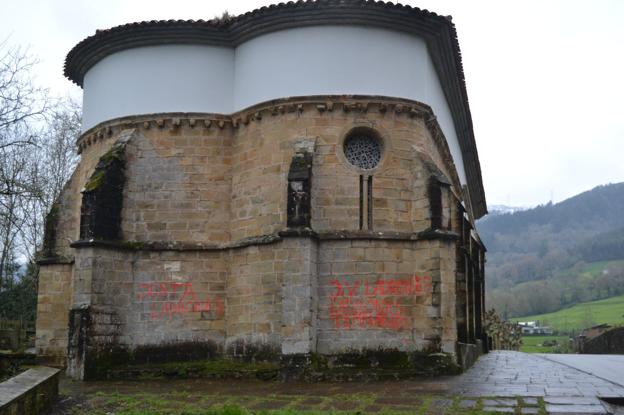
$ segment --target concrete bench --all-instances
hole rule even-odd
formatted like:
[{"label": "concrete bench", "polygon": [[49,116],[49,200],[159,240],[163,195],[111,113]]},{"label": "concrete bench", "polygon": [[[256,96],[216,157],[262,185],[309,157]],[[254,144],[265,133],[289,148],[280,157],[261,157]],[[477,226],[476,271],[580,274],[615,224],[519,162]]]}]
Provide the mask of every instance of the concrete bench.
[{"label": "concrete bench", "polygon": [[50,408],[58,396],[58,383],[60,370],[58,369],[40,366],[30,369],[0,384],[0,415],[32,415],[42,413]]}]

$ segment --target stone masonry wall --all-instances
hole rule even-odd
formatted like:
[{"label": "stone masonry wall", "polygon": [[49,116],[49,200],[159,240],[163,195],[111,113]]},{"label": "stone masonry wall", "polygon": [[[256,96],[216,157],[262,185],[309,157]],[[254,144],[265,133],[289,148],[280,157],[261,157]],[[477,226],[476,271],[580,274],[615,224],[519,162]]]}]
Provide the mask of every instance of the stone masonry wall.
[{"label": "stone masonry wall", "polygon": [[442,158],[423,120],[389,112],[380,112],[379,108],[371,108],[364,114],[336,108],[332,111],[307,115],[301,127],[308,136],[317,137],[313,175],[312,226],[317,232],[341,229],[359,229],[359,175],[363,173],[349,165],[342,154],[342,140],[351,128],[365,126],[381,132],[386,154],[378,168],[366,175],[373,174],[373,230],[390,231],[417,232],[426,229],[428,216],[425,189],[422,185],[424,175],[416,151],[424,151],[437,162],[442,170],[446,171]]},{"label": "stone masonry wall", "polygon": [[450,247],[439,246],[437,241],[380,241],[354,240],[350,241],[323,241],[320,251],[319,276],[319,311],[318,352],[330,354],[354,350],[396,349],[406,351],[419,351],[424,350],[453,352],[455,337],[451,329],[454,325],[454,294],[454,270],[447,267],[447,257],[453,252]]},{"label": "stone masonry wall", "polygon": [[286,222],[286,178],[291,159],[294,153],[294,143],[302,134],[292,113],[278,117],[267,116],[254,122],[239,126],[232,147],[231,228],[231,239],[236,240],[254,236],[273,233],[283,228]]},{"label": "stone masonry wall", "polygon": [[116,347],[128,350],[143,346],[172,346],[183,343],[210,343],[218,353],[226,351],[233,355],[244,355],[265,349],[274,353],[308,353],[314,350],[313,320],[311,299],[314,295],[316,272],[316,243],[307,238],[288,238],[274,244],[244,247],[228,250],[185,252],[137,252],[103,248],[80,248],[76,260],[74,300],[73,309],[90,307],[89,346],[98,349]]},{"label": "stone masonry wall", "polygon": [[172,241],[223,243],[229,241],[230,202],[231,128],[220,128],[217,123],[208,126],[203,122],[190,126],[176,127],[171,120],[161,126],[157,123],[149,123],[138,131],[135,138],[130,142],[126,151],[127,163],[127,183],[124,190],[124,196],[122,228],[123,239],[134,241]]},{"label": "stone masonry wall", "polygon": [[91,339],[94,344],[115,345],[131,348],[141,345],[170,344],[189,342],[211,342],[221,348],[225,337],[225,297],[226,263],[221,252],[131,252],[119,250],[83,248],[78,250],[76,265],[76,286],[74,308],[85,304],[91,306],[98,316],[94,318],[91,328]]},{"label": "stone masonry wall", "polygon": [[[230,116],[203,114],[173,114],[164,118],[143,116],[110,122],[86,133],[78,142],[83,158],[61,197],[59,222],[56,231],[56,249],[64,264],[42,264],[37,343],[39,354],[63,356],[68,343],[80,338],[67,333],[69,310],[88,324],[89,347],[133,349],[137,347],[198,342],[214,344],[214,350],[240,356],[261,350],[276,354],[335,353],[358,349],[440,350],[453,353],[456,339],[455,298],[455,241],[427,239],[419,234],[431,226],[428,185],[432,169],[448,179],[453,195],[461,195],[453,162],[429,108],[421,104],[380,98],[373,102],[348,96],[268,102]],[[70,247],[79,237],[81,191],[101,158],[124,130],[133,134],[125,148],[126,181],[124,185],[120,241],[82,241]],[[379,132],[385,153],[379,166],[364,175],[372,177],[372,229],[359,229],[360,202],[359,181],[363,172],[349,165],[342,153],[342,141],[350,130],[364,126]],[[311,231],[286,229],[288,171],[297,145],[303,140],[313,143]]]},{"label": "stone masonry wall", "polygon": [[210,344],[216,353],[244,356],[260,352],[273,355],[311,353],[337,354],[358,350],[444,351],[454,353],[455,338],[454,247],[452,243],[435,241],[316,241],[310,238],[294,237],[264,245],[243,247],[225,251],[169,252],[132,252],[103,248],[83,248],[78,250],[73,309],[90,305],[89,346],[95,350],[115,348],[130,350],[150,345],[156,348],[192,343]]},{"label": "stone masonry wall", "polygon": [[[423,115],[416,116],[370,104],[365,110],[345,110],[350,104],[334,104],[331,111],[318,109],[313,104],[289,105],[237,115],[234,120],[195,118],[178,118],[138,120],[132,124],[136,131],[126,150],[127,167],[122,216],[123,240],[142,241],[191,242],[220,244],[279,231],[285,226],[287,173],[296,143],[304,138],[316,141],[313,168],[312,226],[316,231],[358,230],[359,201],[358,182],[361,172],[349,165],[342,155],[342,140],[351,129],[365,125],[381,132],[385,155],[380,166],[373,171],[374,230],[386,231],[418,232],[427,228],[426,175],[421,167],[420,154],[424,154],[450,179],[453,175]],[[120,123],[118,128],[105,127],[105,133],[95,133],[91,144],[83,145],[82,160],[63,197],[72,199],[62,207],[63,217],[58,240],[66,248],[68,241],[77,239],[80,205],[80,191],[101,155],[105,153],[121,131],[130,125]],[[62,251],[71,256],[71,251],[64,247]]]},{"label": "stone masonry wall", "polygon": [[69,310],[72,303],[73,283],[71,264],[52,264],[42,267],[39,275],[37,310],[36,347],[38,355],[54,364],[63,365],[67,348],[68,335],[67,331]]},{"label": "stone masonry wall", "polygon": [[316,243],[308,238],[287,238],[278,243],[235,249],[228,254],[230,264],[227,287],[227,335],[226,348],[229,353],[234,355],[250,353],[259,348],[268,348],[274,353],[308,353],[314,350],[314,339],[313,326],[314,318],[311,300],[314,296],[316,273]]},{"label": "stone masonry wall", "polygon": [[281,304],[282,299],[280,294],[283,277],[281,268],[277,263],[286,252],[273,245],[262,245],[236,249],[228,253],[229,272],[227,288],[228,308],[228,315],[226,329],[228,335],[227,348],[232,354],[242,355],[250,352],[253,347],[263,345],[275,351],[279,349],[280,342]]}]

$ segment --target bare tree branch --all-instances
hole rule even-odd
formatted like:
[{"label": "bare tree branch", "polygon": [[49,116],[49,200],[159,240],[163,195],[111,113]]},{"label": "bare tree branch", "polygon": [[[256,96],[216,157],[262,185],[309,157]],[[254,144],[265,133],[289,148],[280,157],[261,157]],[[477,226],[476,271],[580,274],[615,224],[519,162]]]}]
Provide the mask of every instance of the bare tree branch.
[{"label": "bare tree branch", "polygon": [[6,42],[0,42],[0,291],[8,287],[14,279],[14,274],[18,268],[16,261],[32,261],[42,242],[45,217],[52,204],[58,197],[79,159],[75,150],[75,141],[80,132],[80,107],[69,100],[51,100],[46,89],[36,86],[31,79],[36,61],[26,50],[18,47],[8,47]]}]

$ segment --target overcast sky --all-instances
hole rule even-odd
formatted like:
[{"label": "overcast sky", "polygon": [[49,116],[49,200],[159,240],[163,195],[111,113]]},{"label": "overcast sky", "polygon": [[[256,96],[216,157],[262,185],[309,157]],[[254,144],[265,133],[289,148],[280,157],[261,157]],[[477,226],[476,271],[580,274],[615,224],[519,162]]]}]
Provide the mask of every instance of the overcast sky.
[{"label": "overcast sky", "polygon": [[[492,0],[424,0],[403,2],[444,15],[452,15],[458,31],[472,115],[488,204],[505,204],[515,206],[532,206],[552,200],[557,202],[598,185],[624,181],[624,1],[613,0],[575,1],[522,0],[516,1]],[[66,54],[77,42],[101,29],[133,21],[157,19],[210,19],[227,10],[232,14],[239,14],[273,2],[258,0],[231,1],[211,0],[104,0],[1,0],[0,39],[8,39],[8,44],[26,46],[39,60],[37,81],[59,95],[81,96],[81,90],[62,76],[62,66]]]}]

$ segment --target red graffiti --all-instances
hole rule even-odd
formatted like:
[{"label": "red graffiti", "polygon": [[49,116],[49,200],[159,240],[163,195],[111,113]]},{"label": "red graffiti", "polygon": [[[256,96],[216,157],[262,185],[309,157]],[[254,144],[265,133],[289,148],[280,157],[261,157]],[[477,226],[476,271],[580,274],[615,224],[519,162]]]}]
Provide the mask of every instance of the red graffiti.
[{"label": "red graffiti", "polygon": [[138,285],[143,291],[137,293],[137,300],[140,302],[149,302],[150,312],[150,319],[155,319],[170,318],[174,315],[179,314],[185,314],[193,312],[211,312],[216,318],[224,316],[224,305],[220,298],[210,299],[208,297],[202,300],[198,299],[196,293],[194,292],[192,283],[188,282],[165,282],[163,283],[139,283]]},{"label": "red graffiti", "polygon": [[375,327],[397,330],[409,328],[408,305],[399,303],[398,296],[421,296],[431,292],[432,286],[430,276],[414,276],[410,278],[400,279],[378,279],[373,282],[356,280],[351,283],[334,280],[330,282],[336,289],[330,296],[330,317],[334,322],[336,328]]}]

